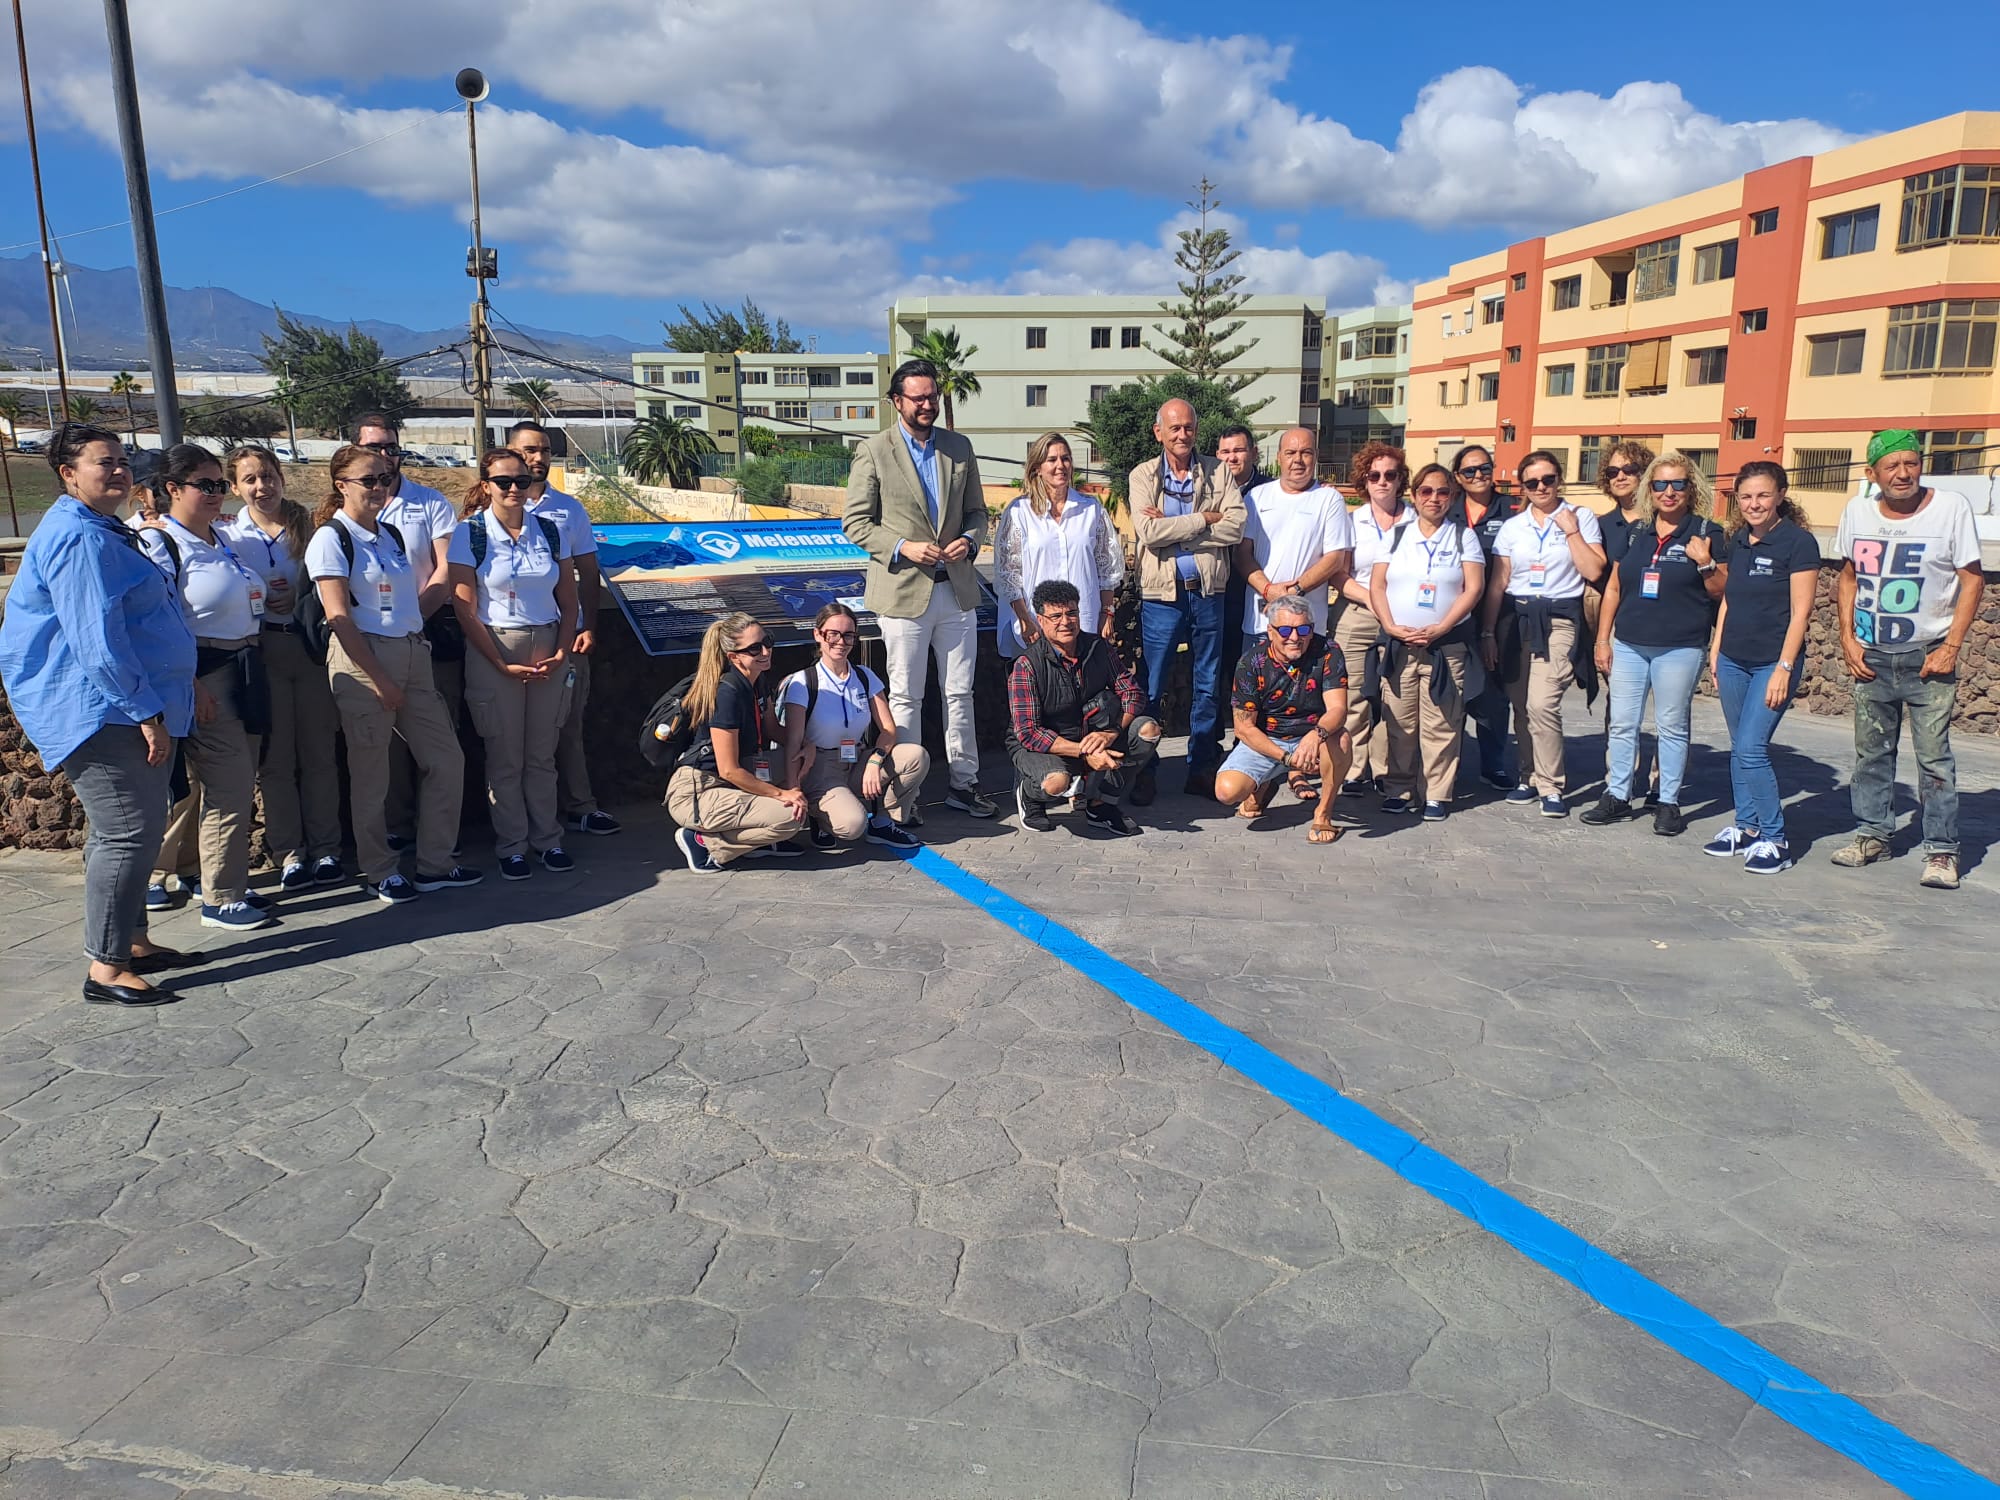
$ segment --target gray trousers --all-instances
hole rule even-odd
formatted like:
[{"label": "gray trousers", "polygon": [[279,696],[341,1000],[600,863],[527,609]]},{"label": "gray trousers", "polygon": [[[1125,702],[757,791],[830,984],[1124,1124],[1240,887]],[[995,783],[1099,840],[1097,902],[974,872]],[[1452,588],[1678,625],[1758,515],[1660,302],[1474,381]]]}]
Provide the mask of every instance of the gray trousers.
[{"label": "gray trousers", "polygon": [[85,849],[84,948],[91,959],[123,967],[131,961],[132,943],[147,934],[146,889],[152,864],[164,835],[169,815],[172,756],[159,766],[147,765],[145,739],[140,727],[130,724],[106,724],[67,757],[61,768],[74,786],[89,823]]}]

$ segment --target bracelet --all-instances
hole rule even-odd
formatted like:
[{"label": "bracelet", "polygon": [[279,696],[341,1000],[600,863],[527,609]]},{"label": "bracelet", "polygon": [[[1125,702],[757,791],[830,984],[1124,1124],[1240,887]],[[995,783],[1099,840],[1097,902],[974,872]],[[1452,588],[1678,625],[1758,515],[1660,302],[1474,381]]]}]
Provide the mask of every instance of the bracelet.
[{"label": "bracelet", "polygon": [[1790,661],[1781,659],[1775,663],[1777,668],[1785,671],[1789,674],[1794,670],[1793,663]]},{"label": "bracelet", "polygon": [[1481,633],[1481,639],[1497,639],[1497,633],[1492,630],[1486,630]]}]

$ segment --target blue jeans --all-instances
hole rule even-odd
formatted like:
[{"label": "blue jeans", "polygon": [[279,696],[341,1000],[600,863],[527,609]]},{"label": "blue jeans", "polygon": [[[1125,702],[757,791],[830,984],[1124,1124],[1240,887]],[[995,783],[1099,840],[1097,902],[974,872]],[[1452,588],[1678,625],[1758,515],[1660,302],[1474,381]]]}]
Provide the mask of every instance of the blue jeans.
[{"label": "blue jeans", "polygon": [[1160,703],[1175,648],[1186,640],[1191,656],[1191,690],[1187,766],[1190,772],[1214,768],[1221,755],[1221,686],[1224,595],[1202,596],[1182,586],[1175,601],[1141,600],[1142,651],[1152,714],[1160,717]]},{"label": "blue jeans", "polygon": [[1700,647],[1655,647],[1614,640],[1610,696],[1607,796],[1629,802],[1635,772],[1639,732],[1649,691],[1653,699],[1660,781],[1660,802],[1678,806],[1688,757],[1692,698],[1705,655]]},{"label": "blue jeans", "polygon": [[1793,698],[1790,694],[1778,709],[1768,708],[1765,695],[1776,662],[1747,667],[1723,654],[1715,660],[1718,691],[1730,737],[1730,770],[1734,807],[1734,823],[1739,829],[1755,831],[1763,840],[1782,841],[1785,835],[1781,794],[1769,758],[1769,745]]},{"label": "blue jeans", "polygon": [[1863,655],[1876,678],[1854,684],[1856,765],[1850,794],[1858,832],[1888,842],[1894,829],[1895,768],[1901,724],[1907,710],[1918,769],[1918,788],[1925,853],[1958,852],[1958,796],[1949,728],[1957,689],[1957,675],[1921,679],[1924,650],[1889,653],[1870,648]]}]

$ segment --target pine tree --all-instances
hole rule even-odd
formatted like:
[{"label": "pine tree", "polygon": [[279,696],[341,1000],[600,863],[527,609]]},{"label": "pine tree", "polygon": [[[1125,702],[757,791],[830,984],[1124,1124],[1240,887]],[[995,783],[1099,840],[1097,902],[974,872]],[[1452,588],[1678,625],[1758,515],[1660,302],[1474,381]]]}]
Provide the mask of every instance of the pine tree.
[{"label": "pine tree", "polygon": [[[1246,325],[1243,319],[1232,317],[1247,298],[1237,290],[1245,278],[1228,269],[1239,257],[1225,228],[1209,229],[1208,216],[1222,205],[1205,175],[1198,185],[1198,199],[1187,205],[1198,213],[1198,227],[1180,231],[1175,263],[1189,278],[1176,283],[1184,300],[1177,304],[1159,303],[1161,312],[1182,320],[1178,329],[1152,325],[1167,345],[1146,345],[1153,353],[1193,378],[1216,383],[1233,396],[1257,379],[1255,374],[1223,374],[1223,368],[1254,347],[1249,342],[1223,347]],[[1270,403],[1266,400],[1242,407],[1245,417]]]}]

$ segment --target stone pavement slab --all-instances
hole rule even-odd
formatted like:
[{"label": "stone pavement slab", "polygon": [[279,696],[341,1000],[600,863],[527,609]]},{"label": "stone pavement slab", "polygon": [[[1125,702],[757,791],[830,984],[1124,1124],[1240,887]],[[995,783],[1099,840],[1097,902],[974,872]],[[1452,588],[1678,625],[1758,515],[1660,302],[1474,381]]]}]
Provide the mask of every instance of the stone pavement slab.
[{"label": "stone pavement slab", "polygon": [[[231,941],[169,914],[161,939],[211,952],[173,1008],[127,1015],[79,1003],[74,860],[0,856],[0,1494],[34,1497],[739,1496],[1874,1496],[1889,1489],[904,863],[864,850],[695,878],[675,858],[658,812],[633,808],[626,835],[578,850],[578,871],[385,909],[341,888],[283,900],[281,926]],[[1991,976],[2000,882],[1981,861],[2000,827],[2000,747],[1959,740],[1969,877],[1955,896],[1918,890],[1911,857],[1851,873],[1825,863],[1845,829],[1846,726],[1793,717],[1780,761],[1805,862],[1771,881],[1698,853],[1727,781],[1721,755],[1695,755],[1687,838],[1551,822],[1476,798],[1432,826],[1344,802],[1350,835],[1313,849],[1289,804],[1253,827],[1166,793],[1132,841],[974,823],[937,808],[925,830],[939,850],[1974,1471],[2000,1476],[2000,981]],[[1573,780],[1587,782],[1598,751],[1576,739]]]}]

